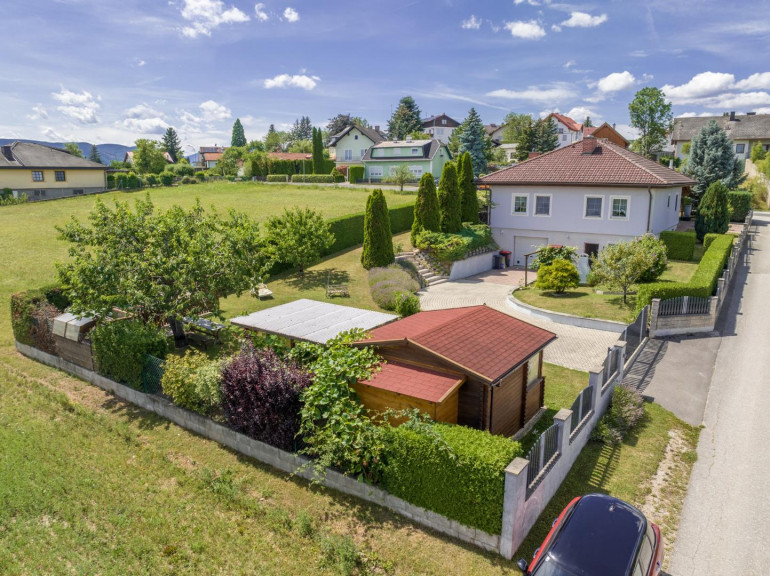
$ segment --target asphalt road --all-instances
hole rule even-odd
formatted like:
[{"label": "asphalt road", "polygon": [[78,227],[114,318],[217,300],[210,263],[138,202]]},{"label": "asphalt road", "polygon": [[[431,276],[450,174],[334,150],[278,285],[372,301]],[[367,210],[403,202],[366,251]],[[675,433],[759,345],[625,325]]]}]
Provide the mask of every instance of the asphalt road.
[{"label": "asphalt road", "polygon": [[770,572],[770,215],[755,215],[756,232],[750,249],[747,254],[748,270],[744,267],[735,280],[727,310],[723,310],[720,328],[722,338],[717,357],[698,447],[698,460],[694,467],[684,505],[680,529],[669,567],[670,576],[723,574],[758,575]]}]

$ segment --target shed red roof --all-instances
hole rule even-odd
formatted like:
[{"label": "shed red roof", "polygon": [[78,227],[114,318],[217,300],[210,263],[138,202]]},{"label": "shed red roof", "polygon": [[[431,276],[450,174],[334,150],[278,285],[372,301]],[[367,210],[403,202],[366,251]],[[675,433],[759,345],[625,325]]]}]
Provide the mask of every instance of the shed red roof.
[{"label": "shed red roof", "polygon": [[382,366],[380,371],[373,374],[369,380],[359,382],[362,384],[435,403],[439,402],[447,393],[460,384],[464,378],[461,376],[449,374],[420,366],[412,365],[396,361],[389,361]]},{"label": "shed red roof", "polygon": [[603,139],[595,139],[596,148],[590,153],[583,153],[584,146],[588,146],[593,139],[589,138],[530,159],[508,168],[492,173],[480,180],[485,184],[538,185],[582,185],[652,187],[688,186],[697,183],[688,177],[622,147]]},{"label": "shed red roof", "polygon": [[486,306],[471,307],[422,312],[372,330],[372,339],[365,342],[374,345],[378,342],[404,340],[412,343],[446,359],[457,366],[475,373],[492,382],[509,372],[556,338],[554,334]]}]

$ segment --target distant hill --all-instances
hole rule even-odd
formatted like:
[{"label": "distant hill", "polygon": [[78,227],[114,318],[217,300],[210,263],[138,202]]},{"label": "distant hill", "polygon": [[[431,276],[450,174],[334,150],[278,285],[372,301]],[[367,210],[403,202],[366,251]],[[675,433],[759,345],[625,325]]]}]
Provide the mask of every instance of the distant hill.
[{"label": "distant hill", "polygon": [[[96,145],[103,163],[108,164],[113,160],[123,161],[126,152],[136,148],[117,144],[100,144]],[[36,143],[58,148],[64,148],[64,143],[60,142],[49,142],[25,139],[14,139],[0,138],[0,145],[6,145],[16,141]],[[88,158],[91,148],[91,144],[87,142],[77,142],[78,145],[82,152],[84,157]]]}]

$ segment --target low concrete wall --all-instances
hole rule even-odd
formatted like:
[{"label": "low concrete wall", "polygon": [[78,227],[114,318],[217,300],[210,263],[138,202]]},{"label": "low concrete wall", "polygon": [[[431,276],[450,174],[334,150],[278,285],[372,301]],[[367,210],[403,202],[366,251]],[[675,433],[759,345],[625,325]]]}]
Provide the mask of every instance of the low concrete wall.
[{"label": "low concrete wall", "polygon": [[516,289],[510,293],[507,299],[507,304],[518,311],[534,317],[545,319],[557,323],[598,330],[613,332],[620,334],[627,328],[626,324],[607,320],[587,318],[563,313],[554,312],[529,305],[519,300],[515,297]]},{"label": "low concrete wall", "polygon": [[449,277],[450,281],[461,279],[494,269],[493,268],[494,260],[493,256],[498,252],[493,251],[453,262]]},{"label": "low concrete wall", "polygon": [[361,482],[329,469],[319,476],[309,460],[302,456],[284,451],[241,434],[208,418],[181,408],[162,397],[145,393],[115,382],[96,373],[30,346],[16,342],[16,349],[27,357],[70,374],[112,393],[118,397],[169,420],[182,427],[287,473],[295,474],[309,480],[315,480],[327,487],[384,507],[419,524],[489,551],[499,551],[501,536],[489,534],[477,529],[465,526],[431,511],[418,507],[392,495],[381,489]]}]

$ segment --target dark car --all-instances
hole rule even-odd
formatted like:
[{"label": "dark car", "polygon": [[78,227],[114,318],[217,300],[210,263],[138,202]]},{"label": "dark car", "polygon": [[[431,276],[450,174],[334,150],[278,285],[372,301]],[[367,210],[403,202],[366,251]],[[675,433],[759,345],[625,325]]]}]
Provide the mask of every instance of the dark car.
[{"label": "dark car", "polygon": [[616,498],[601,494],[591,494],[573,499],[555,521],[549,533],[529,564],[523,559],[518,562],[519,568],[528,576],[656,576],[660,573],[663,559],[663,543],[659,527],[648,521],[638,509]]}]

